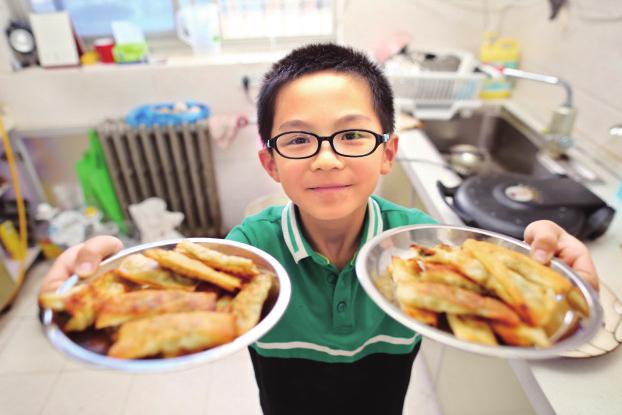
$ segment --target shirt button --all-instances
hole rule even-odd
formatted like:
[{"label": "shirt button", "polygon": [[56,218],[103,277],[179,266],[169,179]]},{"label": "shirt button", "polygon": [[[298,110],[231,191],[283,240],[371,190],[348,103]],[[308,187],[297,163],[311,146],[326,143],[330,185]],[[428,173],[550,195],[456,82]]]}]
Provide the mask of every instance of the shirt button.
[{"label": "shirt button", "polygon": [[333,274],[329,274],[331,275],[328,275],[327,280],[330,284],[335,284],[337,280],[337,276]]},{"label": "shirt button", "polygon": [[348,305],[344,302],[342,301],[337,304],[337,311],[340,312],[344,312],[346,310],[347,306]]}]

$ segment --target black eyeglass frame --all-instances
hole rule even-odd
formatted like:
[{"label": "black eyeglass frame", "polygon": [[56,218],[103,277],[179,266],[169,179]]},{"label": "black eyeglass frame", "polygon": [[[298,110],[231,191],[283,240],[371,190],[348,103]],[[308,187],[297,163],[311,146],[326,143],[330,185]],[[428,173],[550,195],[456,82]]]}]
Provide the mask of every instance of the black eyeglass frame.
[{"label": "black eyeglass frame", "polygon": [[[375,152],[380,145],[389,141],[390,137],[390,133],[379,134],[369,130],[363,129],[348,129],[344,130],[341,130],[334,133],[329,136],[321,136],[311,132],[305,131],[289,131],[281,133],[267,140],[266,147],[271,150],[276,150],[278,154],[285,158],[292,159],[304,159],[313,157],[319,153],[323,141],[328,141],[334,153],[344,157],[353,157],[351,158],[365,157]],[[291,134],[293,133],[304,133],[316,137],[318,143],[316,151],[311,155],[303,157],[293,157],[284,155],[280,152],[276,143],[278,138],[287,134]],[[337,135],[347,132],[355,132],[360,131],[372,134],[375,137],[376,141],[375,145],[372,150],[365,154],[359,155],[349,155],[341,153],[335,148],[334,139]]]}]

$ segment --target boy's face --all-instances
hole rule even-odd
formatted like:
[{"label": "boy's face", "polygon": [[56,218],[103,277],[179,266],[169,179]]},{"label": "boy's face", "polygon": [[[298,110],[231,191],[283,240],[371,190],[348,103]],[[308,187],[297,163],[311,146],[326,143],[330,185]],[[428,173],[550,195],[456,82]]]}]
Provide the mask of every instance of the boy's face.
[{"label": "boy's face", "polygon": [[[370,155],[358,158],[346,157],[335,154],[327,141],[323,141],[318,155],[305,159],[288,159],[266,149],[259,150],[261,164],[274,180],[281,183],[286,194],[299,208],[302,216],[324,221],[346,219],[364,211],[369,197],[375,189],[379,176],[389,173],[397,151],[397,136],[392,136],[387,145],[381,145]],[[289,131],[307,131],[323,136],[328,136],[337,131],[347,129],[367,129],[383,135],[380,122],[374,110],[371,92],[367,82],[355,76],[331,71],[322,71],[301,77],[283,86],[277,96],[273,123],[272,136]]]}]

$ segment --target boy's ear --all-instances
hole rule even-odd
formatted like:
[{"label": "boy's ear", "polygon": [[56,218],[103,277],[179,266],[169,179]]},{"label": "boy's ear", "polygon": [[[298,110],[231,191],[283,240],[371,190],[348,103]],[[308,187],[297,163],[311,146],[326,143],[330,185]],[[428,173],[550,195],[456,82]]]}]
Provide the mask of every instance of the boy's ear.
[{"label": "boy's ear", "polygon": [[391,170],[397,154],[399,137],[395,134],[392,134],[388,142],[384,146],[383,153],[383,159],[381,169],[381,174],[384,175],[388,174]]},{"label": "boy's ear", "polygon": [[266,148],[263,148],[258,151],[258,156],[261,164],[264,169],[276,182],[280,183],[280,179],[274,158],[270,151]]}]

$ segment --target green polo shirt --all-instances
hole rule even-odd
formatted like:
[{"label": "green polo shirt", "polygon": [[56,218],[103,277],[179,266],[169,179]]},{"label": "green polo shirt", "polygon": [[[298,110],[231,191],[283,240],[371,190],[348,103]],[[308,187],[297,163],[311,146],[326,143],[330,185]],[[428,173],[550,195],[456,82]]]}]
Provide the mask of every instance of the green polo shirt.
[{"label": "green polo shirt", "polygon": [[[328,259],[313,250],[301,230],[297,208],[291,202],[284,206],[270,207],[255,215],[247,218],[239,225],[232,229],[226,238],[254,246],[272,255],[288,272],[292,287],[291,299],[287,309],[280,321],[264,336],[252,346],[262,357],[301,358],[325,362],[353,362],[372,353],[404,354],[410,352],[420,340],[420,335],[400,324],[384,313],[367,295],[358,282],[355,271],[355,257],[340,271]],[[402,207],[373,195],[369,200],[359,248],[366,242],[383,231],[403,225],[431,223],[436,222],[421,211]]]}]

